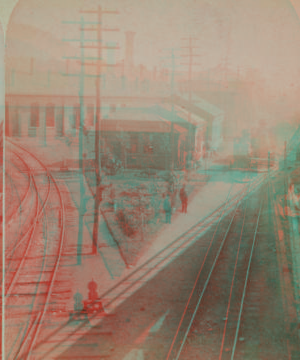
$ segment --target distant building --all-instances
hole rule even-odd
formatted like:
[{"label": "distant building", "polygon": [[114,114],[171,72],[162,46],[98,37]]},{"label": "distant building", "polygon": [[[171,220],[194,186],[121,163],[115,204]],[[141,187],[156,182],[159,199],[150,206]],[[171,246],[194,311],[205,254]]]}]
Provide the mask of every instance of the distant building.
[{"label": "distant building", "polygon": [[[187,165],[188,143],[189,138],[190,124],[186,119],[175,114],[161,106],[153,106],[145,108],[124,108],[111,112],[107,118],[101,121],[101,147],[102,156],[112,156],[115,160],[120,160],[125,168],[140,169],[149,168],[165,170],[172,169],[184,169]],[[95,131],[91,130],[87,132],[86,139],[87,158],[91,159],[95,158],[94,149],[94,141]]]},{"label": "distant building", "polygon": [[207,151],[219,151],[222,144],[222,128],[224,120],[224,113],[222,110],[201,98],[194,96],[192,103],[189,103],[186,96],[181,97],[179,96],[173,96],[171,101],[179,112],[180,113],[185,113],[194,129],[193,139],[191,142],[191,151],[195,152],[195,156],[199,158],[199,153],[203,152],[203,147]]}]

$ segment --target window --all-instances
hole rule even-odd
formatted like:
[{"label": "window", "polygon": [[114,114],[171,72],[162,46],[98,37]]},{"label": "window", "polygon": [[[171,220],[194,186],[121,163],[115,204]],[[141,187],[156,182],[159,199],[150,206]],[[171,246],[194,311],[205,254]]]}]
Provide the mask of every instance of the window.
[{"label": "window", "polygon": [[153,146],[151,145],[144,145],[144,153],[147,154],[153,154]]},{"label": "window", "polygon": [[19,113],[19,109],[14,107],[12,115],[13,127],[12,131],[14,136],[20,136],[20,124]]},{"label": "window", "polygon": [[130,152],[132,153],[136,153],[137,151],[137,144],[132,143],[131,146]]},{"label": "window", "polygon": [[94,108],[93,104],[89,104],[87,108],[87,124],[85,125],[89,126],[93,126],[94,124]]},{"label": "window", "polygon": [[46,126],[49,127],[55,127],[55,108],[53,104],[49,104],[46,108]]},{"label": "window", "polygon": [[137,134],[131,134],[130,139],[130,147],[129,152],[133,154],[136,153],[137,153],[138,149],[138,138]]},{"label": "window", "polygon": [[30,126],[33,127],[39,127],[39,105],[36,103],[35,103],[31,105]]},{"label": "window", "polygon": [[144,147],[143,145],[144,153],[145,154],[153,154],[153,138],[152,134],[144,134],[143,137],[143,141]]},{"label": "window", "polygon": [[63,135],[64,127],[64,106],[59,106],[57,110],[56,120],[57,130],[57,135],[61,136]]},{"label": "window", "polygon": [[79,129],[80,123],[80,105],[78,104],[73,107],[73,128]]}]

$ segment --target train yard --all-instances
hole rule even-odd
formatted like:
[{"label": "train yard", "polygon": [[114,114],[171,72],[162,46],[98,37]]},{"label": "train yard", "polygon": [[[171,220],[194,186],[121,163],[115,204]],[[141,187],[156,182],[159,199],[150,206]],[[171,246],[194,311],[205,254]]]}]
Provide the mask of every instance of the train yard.
[{"label": "train yard", "polygon": [[[13,145],[9,148],[14,167],[28,176],[28,181],[23,195],[19,197],[19,205],[16,210],[12,210],[7,223],[7,235],[10,240],[7,244],[6,250],[5,295],[6,316],[5,321],[8,336],[6,338],[6,352],[9,359],[21,358],[24,351],[29,352],[39,334],[51,297],[62,252],[64,237],[64,206],[59,188],[51,174],[47,171],[39,160],[22,148]],[[54,212],[60,215],[54,217]],[[18,211],[20,216],[15,216]],[[18,218],[18,222],[13,220]]]},{"label": "train yard", "polygon": [[152,359],[276,359],[295,359],[299,356],[298,333],[293,324],[296,320],[296,315],[290,300],[294,297],[293,288],[284,282],[277,238],[275,219],[270,204],[272,183],[266,181],[261,187],[241,202],[237,202],[231,212],[218,221],[190,247],[123,303],[113,313],[113,317],[105,318],[94,326],[56,359],[84,359],[86,355],[90,358],[129,359],[139,358]]},{"label": "train yard", "polygon": [[79,307],[72,316],[68,311],[74,300],[70,284],[75,263],[70,262],[69,249],[74,246],[74,230],[69,230],[76,220],[76,211],[67,188],[33,153],[18,145],[8,142],[6,184],[10,197],[6,205],[6,235],[9,240],[6,247],[5,305],[6,309],[5,325],[7,330],[5,349],[7,359],[94,359],[98,358],[119,359],[267,359],[296,359],[299,355],[299,341],[297,311],[297,297],[293,287],[294,275],[290,265],[290,249],[282,239],[288,225],[279,219],[276,204],[276,195],[281,187],[282,173],[273,171],[261,175],[234,194],[229,193],[225,202],[142,264],[132,270],[118,282],[97,297],[84,311]]}]

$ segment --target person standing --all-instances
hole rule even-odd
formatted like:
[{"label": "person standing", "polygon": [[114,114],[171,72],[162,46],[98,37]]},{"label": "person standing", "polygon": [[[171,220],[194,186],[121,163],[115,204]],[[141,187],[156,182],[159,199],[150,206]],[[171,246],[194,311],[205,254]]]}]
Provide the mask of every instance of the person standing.
[{"label": "person standing", "polygon": [[185,187],[185,185],[183,185],[180,191],[180,198],[182,205],[182,211],[183,213],[187,213],[188,197]]},{"label": "person standing", "polygon": [[171,223],[171,217],[172,209],[170,200],[169,195],[166,195],[165,198],[164,203],[163,205],[166,217],[166,223]]},{"label": "person standing", "polygon": [[175,176],[172,170],[171,173],[170,172],[168,181],[169,185],[169,190],[168,188],[169,193],[173,194],[172,193],[174,192],[175,188]]},{"label": "person standing", "polygon": [[117,209],[117,202],[115,190],[114,186],[111,182],[110,187],[110,200],[115,213],[116,213]]}]

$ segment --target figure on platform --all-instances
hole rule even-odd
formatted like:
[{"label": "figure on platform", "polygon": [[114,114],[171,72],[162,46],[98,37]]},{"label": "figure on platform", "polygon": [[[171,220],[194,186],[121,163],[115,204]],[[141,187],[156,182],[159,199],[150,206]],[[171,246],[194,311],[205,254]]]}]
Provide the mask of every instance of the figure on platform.
[{"label": "figure on platform", "polygon": [[114,211],[116,214],[117,210],[117,200],[116,195],[115,188],[113,184],[111,184],[110,187],[110,195],[109,193],[111,203]]},{"label": "figure on platform", "polygon": [[157,193],[153,193],[151,199],[151,205],[154,210],[154,216],[152,221],[153,223],[157,223],[159,216],[160,212],[160,208],[162,200],[160,195],[159,194],[157,190]]},{"label": "figure on platform", "polygon": [[85,311],[83,303],[83,298],[82,294],[77,291],[77,292],[74,296],[74,311],[70,313],[70,320],[68,321],[72,321],[76,322],[81,321],[89,322],[86,311]]},{"label": "figure on platform", "polygon": [[171,219],[172,209],[170,199],[168,194],[163,197],[165,197],[164,204],[164,209],[166,217],[166,223],[171,223]]},{"label": "figure on platform", "polygon": [[168,183],[169,187],[169,192],[172,193],[174,192],[175,188],[176,177],[175,176],[172,170],[169,175]]},{"label": "figure on platform", "polygon": [[187,213],[188,197],[185,187],[185,185],[184,183],[180,191],[180,198],[182,206],[182,211],[183,213]]},{"label": "figure on platform", "polygon": [[88,283],[88,291],[89,289],[88,295],[88,299],[84,301],[84,308],[87,313],[93,313],[98,312],[100,313],[104,311],[104,309],[101,301],[98,297],[97,287],[97,283],[93,280]]}]

